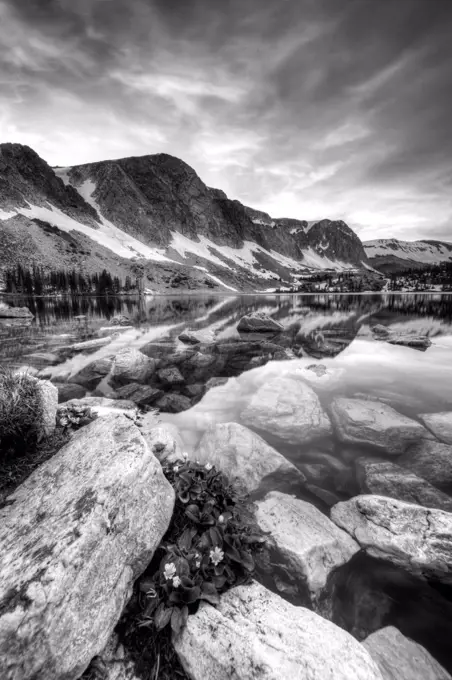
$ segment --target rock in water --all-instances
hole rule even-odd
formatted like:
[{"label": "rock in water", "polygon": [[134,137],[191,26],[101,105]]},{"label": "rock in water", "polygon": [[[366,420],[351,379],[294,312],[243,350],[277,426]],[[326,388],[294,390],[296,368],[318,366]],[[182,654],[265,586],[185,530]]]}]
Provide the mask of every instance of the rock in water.
[{"label": "rock in water", "polygon": [[261,501],[256,504],[256,520],[263,532],[270,532],[270,540],[281,554],[284,563],[291,575],[305,582],[308,588],[312,603],[315,607],[326,585],[328,577],[334,569],[346,563],[360,549],[357,543],[344,531],[338,528],[333,522],[310,503],[273,490]]},{"label": "rock in water", "polygon": [[149,563],[168,526],[174,506],[174,494],[157,461],[132,421],[121,415],[111,415],[94,422],[78,431],[66,446],[34,472],[7,500],[8,504],[0,510],[0,662],[4,680],[74,680],[80,677],[92,658],[104,648],[131,593],[131,585]]},{"label": "rock in water", "polygon": [[433,485],[437,487],[448,491],[452,490],[452,446],[435,441],[421,440],[407,451],[398,461],[400,465],[425,479]]},{"label": "rock in water", "polygon": [[452,444],[452,411],[447,412],[422,414],[419,416],[426,426],[438,439],[447,444]]},{"label": "rock in water", "polygon": [[449,674],[429,653],[425,648],[405,636],[395,627],[388,626],[373,633],[362,643],[378,665],[384,680],[452,680]]},{"label": "rock in water", "polygon": [[183,343],[191,345],[204,343],[208,344],[214,342],[214,333],[207,329],[202,329],[196,330],[186,329],[177,337]]},{"label": "rock in water", "polygon": [[105,357],[96,360],[86,365],[79,371],[69,378],[68,383],[75,383],[83,386],[90,390],[94,389],[99,382],[110,372],[113,364],[114,357]]},{"label": "rock in water", "polygon": [[329,419],[322,407],[318,397],[311,387],[302,381],[286,377],[276,377],[265,384],[257,390],[241,415],[241,420],[247,425],[274,434],[288,443],[297,444],[311,440],[315,438],[332,434],[332,427]]},{"label": "rock in water", "polygon": [[345,442],[370,444],[390,454],[397,455],[403,453],[410,444],[422,438],[431,438],[430,433],[418,422],[399,413],[389,406],[379,401],[341,397],[336,397],[333,401],[331,407],[332,418],[340,440]]},{"label": "rock in water", "polygon": [[0,305],[0,318],[26,318],[30,319],[35,317],[28,308],[24,307],[9,307]]},{"label": "rock in water", "polygon": [[175,649],[186,672],[192,680],[248,680],[254,679],[267,680],[382,680],[382,675],[366,649],[345,631],[306,608],[293,606],[258,583],[234,588],[222,595],[217,609],[206,603],[202,603],[197,613],[189,617],[187,624],[178,637],[173,638]]},{"label": "rock in water", "polygon": [[130,400],[140,406],[152,404],[163,395],[163,391],[147,385],[143,385],[138,383],[131,383],[119,388],[116,391],[117,396],[121,399]]},{"label": "rock in water", "polygon": [[388,561],[406,570],[414,575],[436,580],[448,584],[452,584],[452,514],[444,511],[422,507],[382,496],[362,495],[337,504],[331,510],[331,519],[350,534],[370,556]]},{"label": "rock in water", "polygon": [[377,461],[361,458],[356,461],[357,477],[361,491],[365,494],[372,494],[386,496],[410,503],[414,503],[427,507],[440,509],[452,513],[452,498],[439,490],[425,480],[400,466],[388,461]]},{"label": "rock in water", "polygon": [[143,383],[147,383],[149,379],[153,374],[155,370],[156,363],[154,359],[148,357],[139,351],[135,349],[126,348],[117,354],[114,361],[111,374],[113,384],[125,385],[131,382]]},{"label": "rock in water", "polygon": [[58,403],[63,403],[69,400],[74,399],[81,399],[85,396],[87,391],[85,387],[79,384],[66,382],[68,383],[56,383],[55,386],[58,391]]},{"label": "rock in water", "polygon": [[264,478],[268,475],[280,473],[290,475],[293,480],[302,483],[306,480],[305,476],[283,456],[270,446],[259,436],[247,428],[237,423],[219,423],[205,432],[192,458],[204,464],[208,463],[215,466],[231,478],[237,477],[249,492],[256,490]]},{"label": "rock in water", "polygon": [[236,329],[240,332],[251,332],[256,333],[269,332],[274,333],[283,331],[284,327],[278,322],[266,314],[261,312],[254,312],[241,318]]}]

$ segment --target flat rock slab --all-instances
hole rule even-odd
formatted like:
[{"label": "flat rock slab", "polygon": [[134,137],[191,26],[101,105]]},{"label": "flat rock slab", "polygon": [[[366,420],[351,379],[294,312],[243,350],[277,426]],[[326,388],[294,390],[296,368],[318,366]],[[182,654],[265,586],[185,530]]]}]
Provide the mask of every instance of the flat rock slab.
[{"label": "flat rock slab", "polygon": [[117,389],[116,393],[120,400],[121,399],[131,400],[138,405],[142,406],[152,404],[163,395],[163,391],[154,387],[137,383],[131,383]]},{"label": "flat rock slab", "polygon": [[452,490],[452,445],[445,444],[435,441],[421,440],[407,451],[397,462],[405,468],[411,471],[429,482],[440,489]]},{"label": "flat rock slab", "polygon": [[406,637],[395,627],[388,626],[373,633],[362,643],[379,667],[384,680],[452,680],[450,675],[430,654],[423,646]]},{"label": "flat rock slab", "polygon": [[326,585],[328,577],[333,570],[349,561],[354,554],[360,550],[359,545],[344,531],[338,527],[312,504],[277,491],[272,491],[261,501],[256,504],[256,520],[263,532],[270,532],[271,541],[280,553],[291,575],[304,581],[308,588],[314,606]]},{"label": "flat rock slab", "polygon": [[366,649],[345,631],[306,608],[293,606],[256,582],[248,586],[239,586],[221,596],[220,604],[215,608],[206,603],[202,603],[197,613],[189,617],[187,625],[173,643],[183,667],[192,680],[250,680],[255,678],[266,680],[382,680],[382,675]]},{"label": "flat rock slab", "polygon": [[406,570],[414,575],[440,581],[447,584],[452,584],[452,514],[440,510],[427,508],[382,496],[362,495],[337,504],[331,510],[331,519],[340,527],[349,533],[370,556],[388,561]]},{"label": "flat rock slab", "polygon": [[256,333],[275,332],[280,332],[284,330],[284,327],[278,322],[266,314],[261,312],[254,312],[241,318],[237,326],[237,330],[240,332],[252,332]]},{"label": "flat rock slab", "polygon": [[426,507],[440,509],[452,513],[452,497],[441,491],[424,479],[398,465],[388,461],[375,461],[364,458],[356,460],[357,478],[362,494],[372,494],[386,496],[410,503],[414,503]]},{"label": "flat rock slab", "polygon": [[0,510],[0,664],[4,679],[25,680],[74,680],[80,677],[92,658],[104,648],[130,595],[132,584],[149,563],[168,526],[174,506],[174,492],[163,475],[160,465],[131,420],[120,414],[99,419],[79,430],[65,447],[35,471],[7,500],[8,505]]},{"label": "flat rock slab", "polygon": [[178,336],[178,339],[185,344],[208,344],[214,342],[214,332],[207,330],[193,330],[187,329]]},{"label": "flat rock slab", "polygon": [[257,390],[244,410],[241,415],[242,422],[248,426],[268,432],[291,444],[299,444],[320,437],[330,435],[332,431],[331,423],[321,405],[318,397],[311,387],[303,381],[286,377],[278,377],[269,381]]},{"label": "flat rock slab", "polygon": [[425,425],[438,439],[444,443],[452,445],[452,411],[446,412],[422,414],[418,415]]},{"label": "flat rock slab", "polygon": [[390,455],[398,455],[404,452],[409,445],[423,438],[432,438],[431,434],[424,428],[422,424],[397,412],[390,406],[379,401],[341,397],[337,397],[332,401],[331,412],[333,420],[339,439],[344,442],[370,444]]},{"label": "flat rock slab", "polygon": [[192,457],[204,464],[214,465],[232,479],[237,477],[249,492],[256,490],[266,476],[279,473],[292,476],[293,480],[302,483],[306,480],[305,476],[291,463],[283,456],[268,444],[258,435],[244,426],[234,422],[220,423],[206,431]]}]

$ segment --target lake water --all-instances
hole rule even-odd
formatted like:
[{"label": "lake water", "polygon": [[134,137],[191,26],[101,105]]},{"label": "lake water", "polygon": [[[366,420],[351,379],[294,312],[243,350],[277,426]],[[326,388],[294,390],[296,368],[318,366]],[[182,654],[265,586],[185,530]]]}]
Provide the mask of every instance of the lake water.
[{"label": "lake water", "polygon": [[[167,388],[167,411],[160,414],[160,420],[177,427],[185,449],[194,452],[202,435],[215,423],[238,422],[256,391],[274,378],[287,376],[309,382],[327,413],[335,396],[370,398],[389,405],[402,414],[415,419],[422,413],[452,411],[452,295],[271,296],[211,296],[207,295],[132,299],[61,299],[15,302],[28,305],[36,317],[31,323],[0,319],[0,363],[16,367],[29,366],[61,386],[93,361],[111,356],[124,348],[144,348],[145,354],[180,368],[186,383]],[[359,638],[389,623],[425,645],[445,666],[452,670],[450,639],[452,631],[452,598],[449,589],[427,584],[388,564],[359,554],[339,572],[335,584],[334,620]],[[306,465],[323,463],[332,470],[321,480],[311,480],[310,488],[287,479],[269,478],[256,494],[258,498],[270,488],[279,488],[311,502],[327,515],[333,500],[345,500],[361,492],[354,462],[359,456],[376,456],[373,445],[352,445],[341,442],[334,434],[311,442],[286,443],[272,432],[259,429],[259,435],[303,471]],[[258,310],[268,313],[285,327],[283,335],[263,341],[237,333],[236,326],[243,314]],[[380,323],[395,331],[413,334],[428,334],[433,344],[424,352],[376,340],[370,328]],[[186,328],[211,330],[215,335],[215,350],[208,347],[201,362],[199,351],[178,341],[179,334]],[[107,337],[105,346],[86,351],[73,351],[74,342]],[[106,379],[100,380],[87,391],[96,395],[117,396]],[[128,315],[131,328],[111,327],[111,319],[118,314]],[[307,367],[322,364],[320,376]]]}]

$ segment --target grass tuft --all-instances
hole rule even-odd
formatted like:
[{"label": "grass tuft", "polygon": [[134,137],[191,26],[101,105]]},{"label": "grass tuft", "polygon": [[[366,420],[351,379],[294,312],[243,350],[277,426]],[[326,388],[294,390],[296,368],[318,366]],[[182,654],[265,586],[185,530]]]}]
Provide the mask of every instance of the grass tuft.
[{"label": "grass tuft", "polygon": [[36,445],[40,430],[42,419],[42,413],[36,380],[26,373],[18,374],[7,368],[0,366],[0,451],[2,456],[7,455],[24,455],[30,447]]}]

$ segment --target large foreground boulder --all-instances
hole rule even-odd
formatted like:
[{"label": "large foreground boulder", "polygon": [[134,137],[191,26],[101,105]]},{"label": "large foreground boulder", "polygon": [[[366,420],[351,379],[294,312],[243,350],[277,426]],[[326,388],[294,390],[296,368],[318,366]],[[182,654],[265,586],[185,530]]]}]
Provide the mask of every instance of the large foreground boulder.
[{"label": "large foreground boulder", "polygon": [[163,475],[160,465],[131,420],[120,414],[99,419],[78,431],[66,446],[34,472],[7,500],[0,512],[0,664],[4,680],[74,680],[80,677],[92,658],[104,648],[131,593],[131,585],[149,563],[169,524],[174,504],[174,492]]},{"label": "large foreground boulder", "polygon": [[242,332],[261,333],[265,332],[276,333],[283,331],[284,327],[278,322],[266,314],[261,312],[253,312],[241,318],[237,326],[237,331]]},{"label": "large foreground boulder", "polygon": [[419,439],[432,437],[430,433],[418,422],[397,412],[390,406],[379,401],[341,397],[337,397],[332,401],[331,410],[334,424],[340,440],[348,443],[369,444],[389,454],[396,455],[403,453],[408,446]]},{"label": "large foreground boulder", "polygon": [[393,626],[388,626],[370,635],[362,644],[368,651],[379,667],[384,680],[452,680],[450,675],[429,653],[425,648],[405,636]]},{"label": "large foreground boulder", "polygon": [[266,680],[382,680],[382,675],[366,649],[345,631],[306,608],[293,606],[261,585],[255,584],[234,588],[223,595],[217,609],[204,602],[196,614],[189,617],[185,627],[179,636],[174,639],[174,646],[184,668],[192,680],[250,680],[255,678]]},{"label": "large foreground boulder", "polygon": [[348,532],[370,556],[388,561],[406,570],[414,575],[440,581],[447,584],[452,584],[452,514],[436,509],[431,509],[381,496],[363,495],[337,504],[331,510],[331,519],[339,526]]},{"label": "large foreground boulder", "polygon": [[306,584],[312,604],[316,606],[326,585],[328,577],[333,570],[349,561],[360,548],[356,542],[344,531],[336,526],[333,522],[310,503],[273,490],[261,501],[256,504],[256,520],[262,531],[270,533],[270,542],[280,553],[284,564],[292,576]]},{"label": "large foreground boulder", "polygon": [[232,422],[228,423],[219,423],[205,432],[193,456],[194,460],[198,460],[202,463],[214,465],[232,479],[237,477],[249,492],[256,490],[267,475],[280,474],[290,478],[295,482],[302,483],[307,479],[300,471],[283,456],[264,441],[260,436],[238,423]]},{"label": "large foreground boulder", "polygon": [[303,381],[286,377],[277,377],[262,385],[253,396],[241,415],[242,422],[251,427],[268,432],[291,444],[299,444],[313,439],[331,434],[332,428],[329,418],[324,411],[316,394],[310,386]]},{"label": "large foreground boulder", "polygon": [[356,462],[358,484],[362,493],[386,496],[410,503],[414,503],[427,507],[440,509],[452,513],[452,498],[432,485],[424,479],[398,465],[388,461],[377,461],[365,458],[360,458]]},{"label": "large foreground boulder", "polygon": [[452,411],[445,412],[422,414],[419,416],[426,426],[438,439],[447,444],[452,445]]},{"label": "large foreground boulder", "polygon": [[398,461],[400,465],[425,479],[433,485],[441,489],[452,491],[452,445],[445,444],[435,441],[421,440],[407,451]]}]

